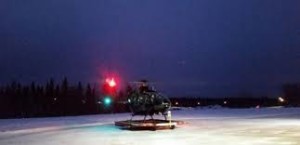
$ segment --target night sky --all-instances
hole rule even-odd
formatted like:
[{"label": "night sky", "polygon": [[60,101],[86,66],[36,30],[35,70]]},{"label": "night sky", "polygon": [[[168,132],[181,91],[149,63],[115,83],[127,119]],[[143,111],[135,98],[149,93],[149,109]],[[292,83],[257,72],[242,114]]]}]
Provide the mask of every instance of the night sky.
[{"label": "night sky", "polygon": [[257,95],[276,95],[280,93],[280,84],[288,82],[300,82],[300,0],[294,0],[45,0],[0,0],[0,83],[7,83],[13,80],[17,80],[27,83],[34,81],[43,83],[52,77],[60,81],[65,75],[72,81],[78,81],[98,83],[103,75],[112,72],[121,78],[123,82],[143,79],[147,79],[157,85],[158,89],[170,95],[191,95],[214,96],[236,95],[242,92],[251,92]]}]

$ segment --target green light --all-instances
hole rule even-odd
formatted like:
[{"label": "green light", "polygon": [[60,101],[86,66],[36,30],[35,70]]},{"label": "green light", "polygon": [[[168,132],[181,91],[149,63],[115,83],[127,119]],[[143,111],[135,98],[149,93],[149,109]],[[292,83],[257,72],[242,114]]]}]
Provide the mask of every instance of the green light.
[{"label": "green light", "polygon": [[104,104],[106,105],[110,105],[112,101],[110,97],[105,97],[104,100]]}]

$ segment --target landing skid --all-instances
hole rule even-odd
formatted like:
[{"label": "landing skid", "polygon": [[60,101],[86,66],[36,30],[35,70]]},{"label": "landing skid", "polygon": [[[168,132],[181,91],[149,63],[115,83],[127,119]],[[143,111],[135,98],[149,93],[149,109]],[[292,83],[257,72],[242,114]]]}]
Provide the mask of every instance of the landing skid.
[{"label": "landing skid", "polygon": [[174,121],[164,120],[154,119],[150,119],[148,120],[135,120],[117,121],[116,120],[115,125],[123,129],[136,130],[154,130],[169,129],[173,129],[178,125],[183,124],[183,122],[181,121]]}]

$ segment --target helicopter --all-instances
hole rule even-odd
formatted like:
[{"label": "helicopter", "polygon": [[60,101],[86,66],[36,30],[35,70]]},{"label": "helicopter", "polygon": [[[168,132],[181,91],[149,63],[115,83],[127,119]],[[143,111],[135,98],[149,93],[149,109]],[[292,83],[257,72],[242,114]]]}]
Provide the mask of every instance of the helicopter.
[{"label": "helicopter", "polygon": [[[131,116],[130,120],[120,121],[115,121],[115,125],[121,128],[133,130],[131,129],[149,129],[153,130],[160,129],[174,129],[179,123],[183,124],[179,121],[175,121],[171,119],[171,102],[168,97],[165,96],[155,90],[154,87],[149,87],[149,84],[147,80],[143,80],[136,82],[130,82],[126,89],[127,94],[125,95],[126,99],[117,101],[116,103],[126,104],[131,112]],[[102,87],[103,95],[103,103],[104,107],[110,108],[114,99],[117,95],[116,88],[116,82],[113,78],[109,78],[105,80],[105,81]],[[153,116],[158,114],[163,115],[165,119],[154,119]],[[144,120],[133,120],[133,116],[144,116]],[[152,118],[146,121],[147,116]]]},{"label": "helicopter", "polygon": [[154,90],[153,87],[149,87],[148,81],[146,80],[141,80],[141,81],[133,83],[135,85],[129,86],[127,93],[127,103],[131,112],[131,117],[130,121],[132,121],[133,117],[138,115],[140,116],[144,116],[144,120],[145,122],[147,116],[150,116],[153,121],[153,116],[155,115],[162,114],[164,117],[166,121],[167,119],[168,112],[171,107],[171,101],[164,95]]}]

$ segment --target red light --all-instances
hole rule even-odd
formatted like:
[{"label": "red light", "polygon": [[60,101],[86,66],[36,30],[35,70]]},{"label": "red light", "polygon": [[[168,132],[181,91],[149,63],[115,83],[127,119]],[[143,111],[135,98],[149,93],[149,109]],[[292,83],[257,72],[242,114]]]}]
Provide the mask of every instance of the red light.
[{"label": "red light", "polygon": [[106,83],[111,87],[115,87],[116,86],[116,82],[115,82],[114,78],[110,78],[112,79],[106,79]]}]

